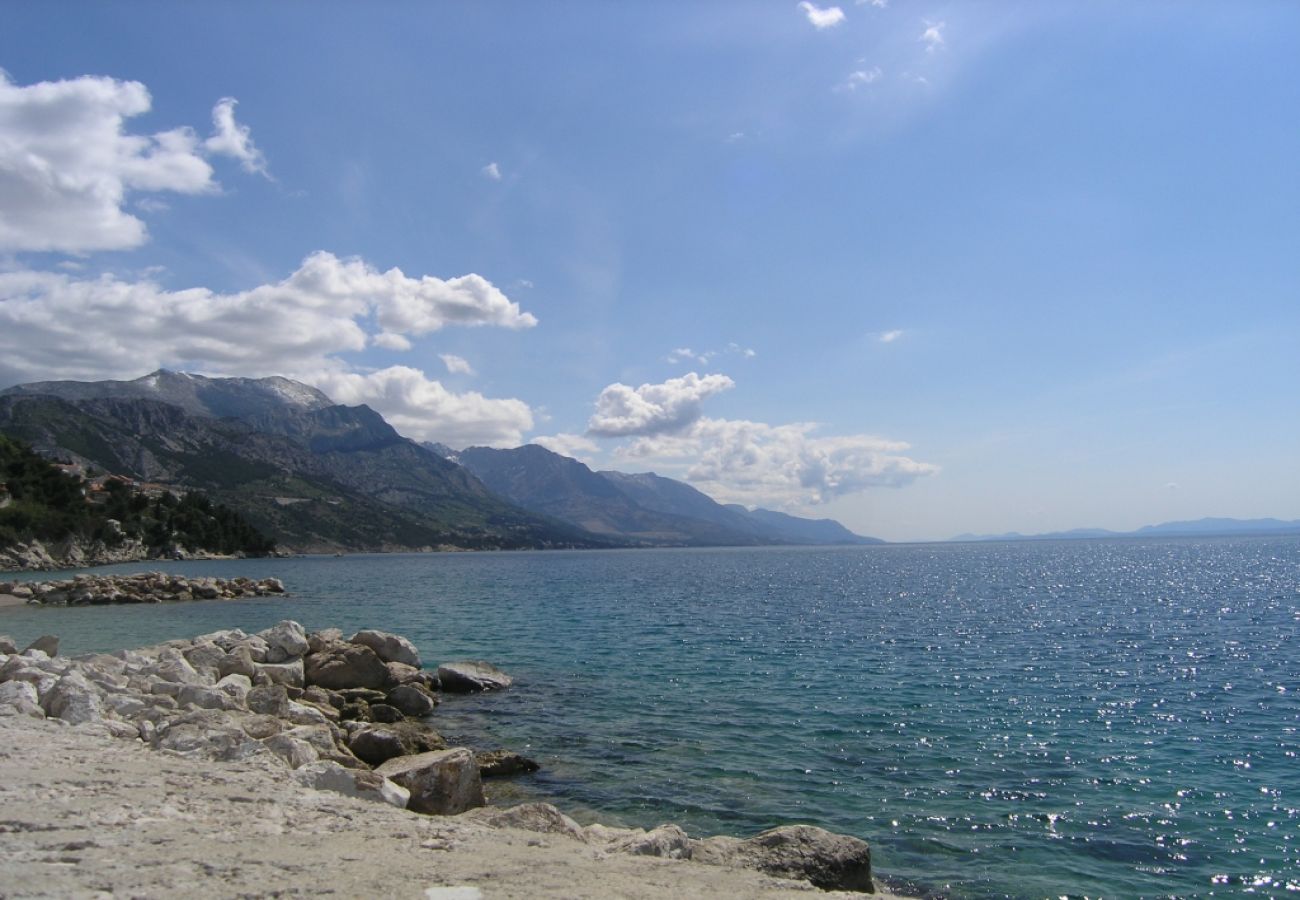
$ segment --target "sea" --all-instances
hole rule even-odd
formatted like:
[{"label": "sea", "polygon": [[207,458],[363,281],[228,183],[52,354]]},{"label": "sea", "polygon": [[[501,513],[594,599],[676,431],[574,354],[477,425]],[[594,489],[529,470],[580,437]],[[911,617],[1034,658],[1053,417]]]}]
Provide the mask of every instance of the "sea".
[{"label": "sea", "polygon": [[494,801],[551,801],[581,821],[647,827],[674,821],[695,835],[745,835],[786,823],[810,823],[870,841],[875,871],[890,887],[922,897],[1123,897],[1300,896],[1300,536],[787,548],[453,553],[138,564],[107,569],[282,578],[291,596],[221,602],[69,609],[0,608],[0,631],[26,642],[45,632],[61,635],[64,654],[113,650],[235,626],[254,631],[289,617],[311,627],[378,628],[408,635],[428,664],[465,658],[489,660],[517,677],[513,689],[495,694],[447,698],[433,718],[452,742],[519,750],[543,765],[536,775],[488,784]]}]

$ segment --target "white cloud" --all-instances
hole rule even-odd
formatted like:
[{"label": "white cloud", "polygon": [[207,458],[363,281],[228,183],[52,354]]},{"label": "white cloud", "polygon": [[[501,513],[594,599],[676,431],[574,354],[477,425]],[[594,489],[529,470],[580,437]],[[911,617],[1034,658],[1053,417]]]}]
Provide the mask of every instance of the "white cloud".
[{"label": "white cloud", "polygon": [[349,405],[366,404],[378,411],[400,433],[415,440],[440,442],[456,449],[474,445],[512,447],[521,444],[523,433],[533,428],[533,415],[527,404],[520,400],[488,398],[477,392],[453,393],[415,368],[395,366],[368,373],[332,371],[318,373],[310,381],[337,402]]},{"label": "white cloud", "polygon": [[868,4],[876,8],[886,8],[888,5],[888,0],[856,0],[856,5],[866,5]]},{"label": "white cloud", "polygon": [[842,92],[853,92],[864,86],[874,83],[883,76],[883,71],[877,66],[870,69],[861,69],[852,71],[835,89]]},{"label": "white cloud", "polygon": [[746,358],[754,358],[757,352],[752,349],[743,347],[735,342],[729,342],[723,351],[711,350],[698,352],[688,347],[681,347],[673,350],[663,359],[670,364],[674,364],[685,361],[697,362],[701,365],[707,365],[715,358],[723,353],[740,355]]},{"label": "white cloud", "polygon": [[234,115],[234,108],[238,102],[235,98],[227,97],[221,99],[214,107],[212,113],[214,132],[204,143],[205,149],[211,153],[230,156],[238,160],[244,170],[270,178],[265,157],[252,141],[250,128],[236,123]]},{"label": "white cloud", "polygon": [[397,351],[407,351],[412,348],[412,344],[405,336],[389,332],[382,332],[371,336],[371,343],[375,346],[386,349]]},{"label": "white cloud", "polygon": [[[448,280],[406,277],[397,268],[381,273],[360,260],[341,260],[328,253],[315,253],[285,280],[225,295],[200,288],[171,291],[146,278],[131,281],[106,275],[95,278],[19,269],[0,273],[0,385],[43,379],[134,378],[160,366],[219,375],[284,375],[316,385],[341,402],[369,402],[408,436],[464,443],[516,444],[532,424],[531,411],[523,401],[490,399],[477,393],[455,394],[411,367],[396,367],[369,373],[354,372],[338,355],[363,350],[368,343],[398,349],[409,342],[391,323],[402,320],[416,334],[447,324],[525,327],[536,322],[477,275]],[[371,336],[364,326],[374,318],[385,329]]]},{"label": "white cloud", "polygon": [[896,341],[904,335],[904,332],[901,328],[887,331],[877,334],[877,340],[882,343],[891,343]]},{"label": "white cloud", "polygon": [[203,143],[191,128],[182,127],[146,135],[127,134],[126,121],[150,111],[152,100],[146,87],[138,82],[94,76],[17,86],[0,70],[0,250],[81,252],[134,248],[147,241],[146,224],[123,209],[130,193],[167,191],[184,194],[202,194],[217,190],[212,168],[202,154],[220,152],[238,156],[245,165],[265,165],[245,129],[234,123],[233,100],[222,100],[213,111],[218,133]]},{"label": "white cloud", "polygon": [[746,135],[742,130],[730,133],[725,140],[726,143],[736,143],[745,139]]},{"label": "white cloud", "polygon": [[469,362],[462,357],[453,354],[443,353],[440,358],[446,367],[449,373],[456,374],[474,375],[475,371]]},{"label": "white cloud", "polygon": [[936,22],[926,21],[924,30],[918,40],[925,44],[927,52],[933,52],[937,49],[945,45],[945,38],[943,32],[946,26],[946,22],[940,21]]},{"label": "white cloud", "polygon": [[500,181],[503,176],[498,164],[494,161],[484,166],[480,171],[483,176],[493,181]]},{"label": "white cloud", "polygon": [[842,9],[836,5],[825,8],[821,8],[806,0],[798,4],[798,8],[804,12],[808,20],[816,29],[821,30],[839,25],[844,21],[845,15]]},{"label": "white cloud", "polygon": [[559,433],[554,435],[538,436],[530,439],[529,443],[536,444],[561,455],[578,459],[585,462],[600,451],[599,445],[585,436],[568,433]]},{"label": "white cloud", "polygon": [[608,385],[596,399],[596,411],[589,420],[588,433],[603,437],[667,434],[683,430],[700,417],[702,400],[734,386],[732,379],[720,374],[700,376],[692,371],[683,377],[669,379],[661,384],[642,384],[638,389],[619,383]]},{"label": "white cloud", "polygon": [[816,425],[805,423],[775,426],[754,421],[701,418],[676,434],[641,437],[617,451],[622,456],[641,460],[652,459],[667,467],[685,466],[684,477],[718,501],[758,505],[794,507],[824,503],[877,486],[898,487],[939,471],[936,466],[901,455],[910,445],[866,435],[816,437]]}]

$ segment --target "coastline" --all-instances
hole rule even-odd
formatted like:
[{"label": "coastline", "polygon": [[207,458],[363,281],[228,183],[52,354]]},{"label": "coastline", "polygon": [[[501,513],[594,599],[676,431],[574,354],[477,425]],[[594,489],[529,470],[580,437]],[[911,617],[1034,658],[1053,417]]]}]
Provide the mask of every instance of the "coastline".
[{"label": "coastline", "polygon": [[[309,716],[310,728],[297,727],[261,743],[225,744],[241,704],[207,702],[231,687],[224,678],[215,692],[187,679],[204,667],[185,667],[183,652],[213,645],[202,640],[68,659],[31,651],[0,656],[6,682],[0,704],[0,850],[0,881],[25,887],[7,897],[63,896],[102,891],[142,896],[316,893],[323,887],[346,896],[375,895],[445,897],[714,897],[862,896],[858,894],[818,890],[788,868],[734,854],[740,839],[691,840],[673,824],[645,831],[588,826],[585,830],[545,804],[525,804],[508,812],[487,805],[456,815],[423,815],[357,791],[363,779],[328,789],[296,770],[318,755],[302,745],[284,755],[290,735],[311,744],[313,728],[328,742],[328,723]],[[126,712],[151,694],[179,698],[140,718]],[[308,708],[284,698],[284,723],[301,725]],[[837,851],[800,845],[827,866]],[[186,675],[187,685],[156,679],[163,670]],[[170,722],[189,732],[164,741]],[[286,693],[288,685],[269,685],[257,691]],[[287,663],[258,667],[279,676]],[[267,730],[267,715],[259,715],[258,735]],[[877,883],[875,896],[896,897]],[[39,681],[40,707],[24,701],[36,695]],[[236,716],[222,723],[222,708]],[[367,777],[389,774],[385,765]],[[823,832],[827,839],[856,842]]]},{"label": "coastline", "polygon": [[[425,816],[377,803],[294,785],[282,767],[258,759],[235,762],[196,760],[115,739],[94,725],[72,726],[13,717],[0,720],[5,740],[0,748],[1,872],[13,898],[64,897],[104,892],[138,897],[315,895],[326,889],[339,896],[382,896],[455,900],[544,897],[601,898],[617,897],[664,898],[748,897],[770,900],[863,897],[855,893],[832,892],[742,869],[604,851],[561,835],[487,826],[470,816]],[[878,888],[875,897],[894,898]]]}]

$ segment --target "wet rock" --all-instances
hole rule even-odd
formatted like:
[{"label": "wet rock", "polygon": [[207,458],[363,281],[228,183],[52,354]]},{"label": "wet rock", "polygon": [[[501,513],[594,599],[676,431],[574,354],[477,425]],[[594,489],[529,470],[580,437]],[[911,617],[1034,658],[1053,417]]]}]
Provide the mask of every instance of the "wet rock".
[{"label": "wet rock", "polygon": [[366,646],[373,650],[382,661],[400,663],[410,666],[418,670],[421,666],[420,656],[417,650],[409,640],[399,635],[375,630],[362,630],[351,636],[350,643]]},{"label": "wet rock", "polygon": [[512,677],[489,663],[482,661],[460,661],[440,665],[437,670],[437,676],[444,692],[465,693],[504,689],[513,683]]},{"label": "wet rock", "polygon": [[434,815],[454,815],[472,808],[483,806],[485,802],[481,781],[472,753],[467,748],[453,748],[389,760],[378,767],[376,772],[404,787],[411,793],[407,808],[417,812]]},{"label": "wet rock", "polygon": [[387,704],[372,704],[370,708],[371,720],[377,723],[383,723],[390,724],[404,721],[405,717],[401,711],[394,707]]},{"label": "wet rock", "polygon": [[504,749],[475,753],[476,759],[482,777],[500,777],[531,773],[539,770],[539,764],[515,752]]}]

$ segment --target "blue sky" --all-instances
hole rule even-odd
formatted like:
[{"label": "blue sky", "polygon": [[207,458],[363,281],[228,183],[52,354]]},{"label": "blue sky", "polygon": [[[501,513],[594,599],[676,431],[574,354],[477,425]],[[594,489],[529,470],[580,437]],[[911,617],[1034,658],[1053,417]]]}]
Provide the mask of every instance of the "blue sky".
[{"label": "blue sky", "polygon": [[218,374],[287,374],[316,384],[342,402],[371,404],[412,437],[507,446],[534,439],[599,466],[680,476],[720,499],[836,517],[859,532],[900,540],[1088,526],[1120,528],[1204,515],[1300,517],[1300,6],[1292,3],[714,3],[591,3],[3,4],[0,13],[0,382],[137,376],[159,366]]}]

